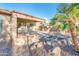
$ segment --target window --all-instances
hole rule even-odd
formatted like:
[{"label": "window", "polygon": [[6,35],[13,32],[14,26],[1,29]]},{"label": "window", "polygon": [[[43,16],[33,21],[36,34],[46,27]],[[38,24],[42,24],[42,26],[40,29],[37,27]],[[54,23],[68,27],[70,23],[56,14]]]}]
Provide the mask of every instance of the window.
[{"label": "window", "polygon": [[0,15],[0,34],[2,32],[3,28],[3,16]]}]

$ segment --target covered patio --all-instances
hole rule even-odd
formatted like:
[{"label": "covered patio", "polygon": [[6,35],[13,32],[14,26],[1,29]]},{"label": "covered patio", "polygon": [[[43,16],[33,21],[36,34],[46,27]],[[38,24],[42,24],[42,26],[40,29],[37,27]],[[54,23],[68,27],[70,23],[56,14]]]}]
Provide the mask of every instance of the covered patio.
[{"label": "covered patio", "polygon": [[[39,36],[35,35],[29,35],[29,31],[30,33],[33,29],[33,31],[38,31],[34,28],[38,28],[40,24],[45,20],[34,16],[32,16],[24,13],[18,12],[13,10],[13,11],[6,10],[4,9],[0,9],[0,15],[4,17],[3,18],[2,20],[4,20],[2,24],[5,24],[3,26],[3,30],[1,31],[5,34],[3,35],[6,35],[6,41],[8,41],[9,45],[11,45],[12,48],[11,49],[12,53],[10,54],[15,55],[20,55],[18,54],[23,53],[21,50],[21,49],[23,46],[27,46],[29,44],[30,46],[30,44],[39,40]],[[19,47],[20,50],[18,50]],[[26,50],[27,49],[23,50],[26,51]],[[3,38],[4,40],[4,37]],[[18,52],[19,51],[21,52]]]}]

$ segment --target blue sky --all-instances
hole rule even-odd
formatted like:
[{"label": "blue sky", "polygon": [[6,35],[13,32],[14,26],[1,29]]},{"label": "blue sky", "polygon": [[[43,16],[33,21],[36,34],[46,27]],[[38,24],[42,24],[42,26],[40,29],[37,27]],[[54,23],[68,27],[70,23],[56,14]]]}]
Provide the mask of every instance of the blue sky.
[{"label": "blue sky", "polygon": [[14,10],[26,13],[26,14],[30,14],[37,17],[50,19],[56,14],[57,10],[57,7],[60,5],[57,3],[0,3],[0,8],[10,10]]}]

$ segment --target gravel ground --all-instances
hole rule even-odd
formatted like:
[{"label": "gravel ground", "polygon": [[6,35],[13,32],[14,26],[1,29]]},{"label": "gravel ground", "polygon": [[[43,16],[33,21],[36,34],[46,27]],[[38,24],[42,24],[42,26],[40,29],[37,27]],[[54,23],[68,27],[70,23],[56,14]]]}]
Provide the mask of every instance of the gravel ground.
[{"label": "gravel ground", "polygon": [[[67,56],[65,55],[72,56],[79,56],[79,53],[74,50],[69,40],[70,38],[71,40],[71,37],[66,35],[58,34],[50,35],[45,33],[37,32],[36,32],[32,31],[34,32],[29,33],[33,35],[34,34],[41,36],[40,37],[40,41],[47,43],[42,47],[44,48],[38,48],[32,51],[32,55],[36,55],[37,56],[38,55],[42,56],[40,55],[50,55],[50,52],[54,50],[53,49],[57,47],[57,46],[60,47],[61,51],[62,49],[61,56]],[[4,40],[5,41],[0,41],[0,56],[10,56],[11,54],[11,46],[10,45],[12,44],[10,44]],[[65,47],[62,47],[63,46]],[[44,52],[44,53],[43,54],[43,52]],[[35,54],[35,53],[36,53],[37,54]],[[46,53],[47,54],[45,54],[45,53]]]}]

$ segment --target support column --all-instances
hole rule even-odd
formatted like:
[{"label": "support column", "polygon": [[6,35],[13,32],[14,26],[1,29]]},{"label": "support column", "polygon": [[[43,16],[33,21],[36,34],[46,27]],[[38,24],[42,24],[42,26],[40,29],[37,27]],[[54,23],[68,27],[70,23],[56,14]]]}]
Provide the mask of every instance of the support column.
[{"label": "support column", "polygon": [[12,13],[11,20],[11,30],[12,42],[12,55],[13,55],[17,54],[15,53],[16,49],[16,45],[15,44],[17,37],[17,17],[15,13],[14,14],[14,10]]},{"label": "support column", "polygon": [[13,12],[12,11],[11,23],[11,29],[12,37],[14,40],[17,36],[17,17],[15,13]]}]

